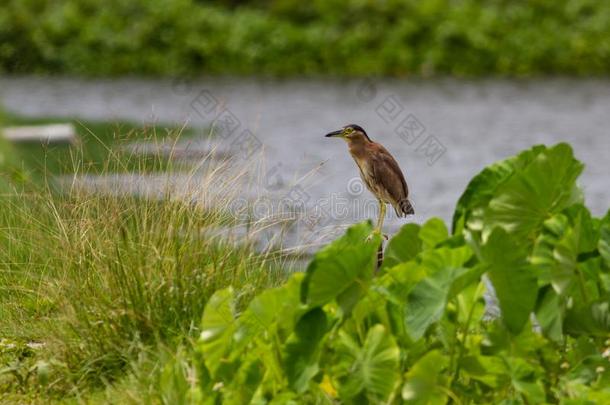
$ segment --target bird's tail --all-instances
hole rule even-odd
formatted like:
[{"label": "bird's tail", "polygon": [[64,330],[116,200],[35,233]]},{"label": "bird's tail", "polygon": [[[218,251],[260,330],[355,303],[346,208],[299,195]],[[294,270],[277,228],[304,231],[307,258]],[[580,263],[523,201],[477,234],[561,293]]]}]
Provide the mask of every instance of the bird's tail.
[{"label": "bird's tail", "polygon": [[402,217],[409,215],[414,215],[415,213],[414,209],[411,203],[408,199],[403,199],[395,206],[394,206],[397,216]]}]

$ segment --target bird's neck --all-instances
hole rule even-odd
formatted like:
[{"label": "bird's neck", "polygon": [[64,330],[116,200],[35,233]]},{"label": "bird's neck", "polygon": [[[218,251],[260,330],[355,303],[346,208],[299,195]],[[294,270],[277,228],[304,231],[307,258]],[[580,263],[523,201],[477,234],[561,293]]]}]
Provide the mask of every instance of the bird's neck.
[{"label": "bird's neck", "polygon": [[357,161],[365,157],[367,143],[371,143],[370,142],[362,140],[357,140],[359,141],[350,142],[348,145],[349,151],[353,158],[357,160]]}]

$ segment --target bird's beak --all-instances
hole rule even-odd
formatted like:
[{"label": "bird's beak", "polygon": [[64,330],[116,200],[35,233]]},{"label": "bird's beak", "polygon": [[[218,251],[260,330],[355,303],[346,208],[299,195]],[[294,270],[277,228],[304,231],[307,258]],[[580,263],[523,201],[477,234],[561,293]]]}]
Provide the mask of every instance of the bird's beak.
[{"label": "bird's beak", "polygon": [[342,136],[343,132],[342,128],[341,130],[337,130],[329,133],[324,136],[326,137],[338,137]]}]

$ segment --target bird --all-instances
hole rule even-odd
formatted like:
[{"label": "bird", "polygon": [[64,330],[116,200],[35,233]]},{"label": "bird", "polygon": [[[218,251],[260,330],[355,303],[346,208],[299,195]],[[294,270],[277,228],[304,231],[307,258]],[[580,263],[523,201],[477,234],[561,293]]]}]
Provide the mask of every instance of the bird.
[{"label": "bird", "polygon": [[367,240],[371,240],[375,234],[381,235],[387,240],[387,236],[381,233],[386,212],[386,204],[391,204],[397,216],[402,217],[415,214],[414,209],[409,199],[409,190],[403,174],[397,162],[384,146],[371,140],[363,128],[355,124],[349,124],[338,130],[328,133],[324,137],[336,137],[344,139],[347,143],[349,152],[353,158],[359,170],[361,179],[369,190],[377,199],[379,203],[379,215],[376,226]]}]

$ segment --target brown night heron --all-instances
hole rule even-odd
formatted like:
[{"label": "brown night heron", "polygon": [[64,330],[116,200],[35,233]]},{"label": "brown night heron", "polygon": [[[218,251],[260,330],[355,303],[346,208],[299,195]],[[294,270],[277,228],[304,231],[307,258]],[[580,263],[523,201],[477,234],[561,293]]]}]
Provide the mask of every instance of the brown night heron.
[{"label": "brown night heron", "polygon": [[378,220],[374,232],[382,235],[382,228],[386,210],[386,204],[391,204],[399,217],[414,214],[414,210],[408,198],[408,187],[398,164],[391,154],[381,144],[371,141],[363,128],[357,125],[351,124],[341,129],[327,134],[326,137],[341,137],[347,142],[349,150],[359,169],[362,180],[379,201],[380,209]]}]

